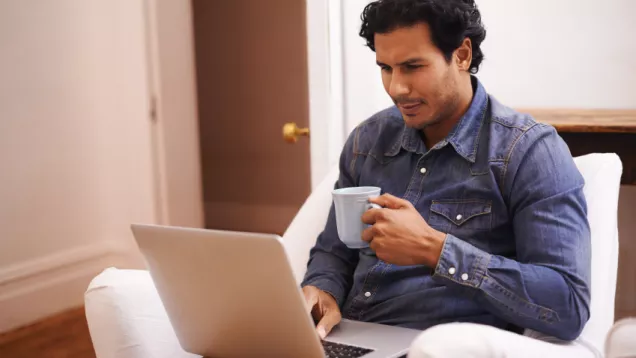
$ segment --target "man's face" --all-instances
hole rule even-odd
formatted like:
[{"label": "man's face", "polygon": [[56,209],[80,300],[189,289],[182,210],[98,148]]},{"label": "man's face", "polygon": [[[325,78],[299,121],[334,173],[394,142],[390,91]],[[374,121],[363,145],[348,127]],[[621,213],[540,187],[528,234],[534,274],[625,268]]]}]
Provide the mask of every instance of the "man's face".
[{"label": "man's face", "polygon": [[458,80],[459,72],[454,61],[448,62],[441,51],[433,44],[428,24],[421,23],[411,27],[404,27],[385,34],[375,34],[375,46],[377,63],[381,67],[382,79],[385,89],[401,112],[407,126],[420,129],[432,124],[436,124],[453,114],[458,105],[459,98],[458,89]]}]

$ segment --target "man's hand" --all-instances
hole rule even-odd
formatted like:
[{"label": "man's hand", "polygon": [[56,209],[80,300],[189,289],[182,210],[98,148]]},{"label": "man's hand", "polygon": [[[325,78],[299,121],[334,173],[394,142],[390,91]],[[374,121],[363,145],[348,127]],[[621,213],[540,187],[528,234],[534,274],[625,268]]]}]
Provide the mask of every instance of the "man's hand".
[{"label": "man's hand", "polygon": [[362,221],[371,226],[363,231],[362,236],[363,240],[370,243],[370,247],[376,254],[378,258],[388,263],[404,266],[411,265],[425,265],[435,269],[440,257],[446,235],[430,227],[410,202],[385,193],[377,198],[370,198],[369,201],[384,207],[380,209],[371,209],[363,214]]},{"label": "man's hand", "polygon": [[312,315],[313,319],[318,322],[316,329],[319,336],[322,340],[327,336],[334,326],[340,323],[342,316],[338,305],[335,299],[330,294],[319,289],[317,287],[308,285],[302,288],[308,310]]}]

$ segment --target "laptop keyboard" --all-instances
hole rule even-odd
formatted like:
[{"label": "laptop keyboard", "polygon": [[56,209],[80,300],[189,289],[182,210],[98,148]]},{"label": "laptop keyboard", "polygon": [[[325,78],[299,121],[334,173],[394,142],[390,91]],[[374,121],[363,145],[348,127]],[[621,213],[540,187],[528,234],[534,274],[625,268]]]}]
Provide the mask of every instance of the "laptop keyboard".
[{"label": "laptop keyboard", "polygon": [[369,353],[373,352],[373,350],[359,347],[336,343],[325,341],[323,339],[322,344],[327,358],[356,358],[361,357]]}]

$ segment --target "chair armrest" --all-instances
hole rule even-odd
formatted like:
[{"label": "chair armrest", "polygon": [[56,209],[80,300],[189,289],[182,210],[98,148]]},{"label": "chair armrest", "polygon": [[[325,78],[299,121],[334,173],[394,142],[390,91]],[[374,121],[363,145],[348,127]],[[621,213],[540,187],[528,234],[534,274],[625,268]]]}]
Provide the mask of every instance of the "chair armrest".
[{"label": "chair armrest", "polygon": [[148,271],[142,270],[121,270],[113,268],[108,268],[94,278],[85,293],[85,304],[86,316],[95,351],[98,358],[193,358],[198,356],[187,353],[182,350]]},{"label": "chair armrest", "polygon": [[605,347],[605,354],[606,358],[621,358],[636,357],[636,318],[624,318],[615,323],[610,330],[607,336]]}]

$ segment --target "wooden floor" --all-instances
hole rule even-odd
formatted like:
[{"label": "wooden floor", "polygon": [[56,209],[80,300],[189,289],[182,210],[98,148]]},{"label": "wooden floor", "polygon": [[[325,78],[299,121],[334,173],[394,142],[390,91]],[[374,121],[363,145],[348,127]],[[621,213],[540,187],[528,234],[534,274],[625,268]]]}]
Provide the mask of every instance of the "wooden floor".
[{"label": "wooden floor", "polygon": [[8,333],[0,334],[0,357],[5,358],[88,358],[96,358],[92,345],[86,321],[83,307],[63,313],[26,327]]}]

